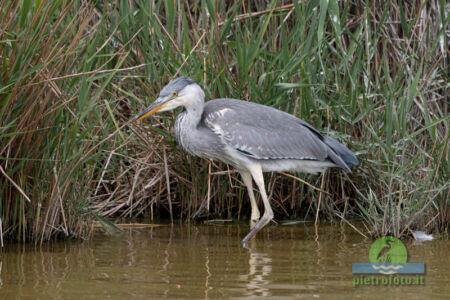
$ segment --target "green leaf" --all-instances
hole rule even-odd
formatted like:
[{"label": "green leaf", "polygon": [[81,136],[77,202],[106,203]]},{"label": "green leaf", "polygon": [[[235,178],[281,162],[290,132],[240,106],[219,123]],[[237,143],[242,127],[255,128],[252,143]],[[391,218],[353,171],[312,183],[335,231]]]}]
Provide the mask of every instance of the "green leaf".
[{"label": "green leaf", "polygon": [[329,2],[329,0],[320,0],[320,11],[319,24],[317,30],[317,36],[319,44],[320,44],[323,38],[324,31],[324,27],[325,19]]},{"label": "green leaf", "polygon": [[22,6],[20,12],[20,27],[24,27],[24,25],[27,19],[27,17],[31,10],[31,7],[33,0],[23,0],[22,2]]},{"label": "green leaf", "polygon": [[105,218],[102,217],[97,214],[93,214],[95,217],[99,222],[106,230],[110,228],[123,234],[124,232],[124,231]]}]

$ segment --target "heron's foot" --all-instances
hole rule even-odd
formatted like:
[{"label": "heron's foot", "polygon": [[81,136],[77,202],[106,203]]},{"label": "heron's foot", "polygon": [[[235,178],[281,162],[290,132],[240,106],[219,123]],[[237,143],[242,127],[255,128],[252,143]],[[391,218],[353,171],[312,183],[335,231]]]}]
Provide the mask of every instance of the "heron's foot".
[{"label": "heron's foot", "polygon": [[273,213],[271,210],[268,214],[268,212],[264,213],[263,217],[252,227],[250,231],[245,237],[242,241],[243,244],[246,244],[249,240],[255,236],[257,232],[261,229],[273,219]]}]

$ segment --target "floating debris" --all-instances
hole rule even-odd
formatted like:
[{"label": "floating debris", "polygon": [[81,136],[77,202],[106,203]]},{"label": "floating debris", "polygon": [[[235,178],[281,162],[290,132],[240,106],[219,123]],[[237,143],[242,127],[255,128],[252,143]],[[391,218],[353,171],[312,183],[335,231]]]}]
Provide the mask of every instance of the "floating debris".
[{"label": "floating debris", "polygon": [[[166,226],[162,224],[157,224],[139,223],[124,223],[122,224],[112,224],[115,226],[122,229],[127,228],[146,228],[155,227]],[[101,227],[105,227],[100,223],[95,223],[94,226],[94,228]]]},{"label": "floating debris", "polygon": [[211,220],[206,220],[205,219],[204,224],[212,224],[221,225],[226,223],[227,222],[231,222],[234,220],[230,219],[213,219]]},{"label": "floating debris", "polygon": [[279,222],[282,226],[286,226],[299,224],[303,224],[308,222],[310,221],[294,220],[283,220]]},{"label": "floating debris", "polygon": [[426,234],[425,232],[421,231],[413,231],[412,233],[415,239],[419,241],[430,241],[434,239],[432,235],[430,234]]}]

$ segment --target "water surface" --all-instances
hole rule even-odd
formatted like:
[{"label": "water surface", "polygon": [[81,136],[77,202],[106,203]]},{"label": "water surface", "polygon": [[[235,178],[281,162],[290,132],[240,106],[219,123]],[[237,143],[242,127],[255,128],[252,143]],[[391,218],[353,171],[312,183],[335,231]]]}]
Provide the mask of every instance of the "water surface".
[{"label": "water surface", "polygon": [[347,226],[339,225],[320,225],[317,237],[313,225],[298,224],[289,226],[269,226],[257,235],[256,239],[249,242],[249,249],[242,248],[240,241],[248,231],[248,226],[230,225],[181,225],[126,229],[124,234],[107,235],[99,231],[92,240],[83,242],[54,242],[41,248],[30,245],[8,245],[0,250],[0,299],[145,299],[178,298],[211,299],[226,298],[245,299],[262,297],[272,299],[450,299],[450,241],[443,239],[426,242],[406,242],[409,262],[425,262],[425,285],[405,286],[364,286],[354,287],[354,277],[351,272],[351,262],[368,262],[368,253],[372,240],[366,239]]}]

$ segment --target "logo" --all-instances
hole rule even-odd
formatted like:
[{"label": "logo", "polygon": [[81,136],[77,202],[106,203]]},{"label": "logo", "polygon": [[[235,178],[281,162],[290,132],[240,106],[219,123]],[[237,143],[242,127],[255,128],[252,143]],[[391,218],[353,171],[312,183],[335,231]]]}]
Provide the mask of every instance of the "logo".
[{"label": "logo", "polygon": [[[386,236],[376,240],[371,246],[369,252],[369,263],[352,263],[352,274],[367,274],[382,275],[381,277],[363,275],[354,277],[353,283],[354,287],[361,285],[413,285],[424,284],[424,263],[407,263],[407,250],[404,244],[397,238],[390,236]],[[396,276],[396,274],[418,274],[415,276]]]},{"label": "logo", "polygon": [[406,248],[402,242],[398,239],[394,237],[387,236],[378,239],[372,244],[369,253],[369,261],[372,263],[383,263],[402,264],[406,264],[407,260],[407,252]]}]

